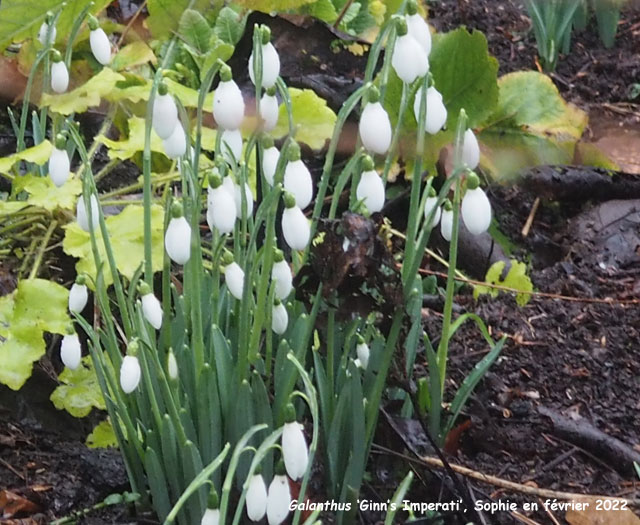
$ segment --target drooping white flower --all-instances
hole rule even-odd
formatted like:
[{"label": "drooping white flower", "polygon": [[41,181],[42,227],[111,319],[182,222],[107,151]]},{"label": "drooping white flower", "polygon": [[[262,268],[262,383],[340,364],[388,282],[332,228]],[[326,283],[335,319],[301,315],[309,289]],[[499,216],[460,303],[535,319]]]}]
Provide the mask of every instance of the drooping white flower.
[{"label": "drooping white flower", "polygon": [[281,224],[284,238],[291,249],[296,250],[304,250],[308,245],[310,237],[310,225],[308,220],[300,208],[295,205],[289,208],[286,208],[283,212]]},{"label": "drooping white flower", "polygon": [[176,104],[173,98],[167,91],[166,85],[160,83],[160,87],[154,101],[153,105],[152,122],[153,128],[158,136],[164,140],[169,139],[173,133],[178,123],[178,113]]},{"label": "drooping white flower", "polygon": [[370,354],[370,349],[368,345],[364,342],[359,342],[356,347],[356,352],[359,364],[362,368],[366,370],[368,366]]},{"label": "drooping white flower", "polygon": [[185,132],[181,123],[178,120],[173,131],[169,137],[163,140],[163,148],[167,157],[174,160],[183,156],[187,150],[187,144]]},{"label": "drooping white flower", "polygon": [[141,296],[142,309],[143,315],[148,322],[157,330],[161,329],[163,317],[163,311],[160,302],[153,293],[149,292]]},{"label": "drooping white flower", "polygon": [[291,494],[288,480],[285,474],[276,474],[269,486],[267,500],[267,507],[266,512],[269,525],[279,525],[284,522],[288,515],[291,502]]},{"label": "drooping white flower", "polygon": [[86,285],[82,283],[75,282],[72,286],[69,293],[68,304],[69,311],[73,313],[79,313],[83,311],[88,301],[88,289]]},{"label": "drooping white flower", "polygon": [[[253,215],[253,206],[254,202],[252,193],[248,183],[244,182],[244,190],[246,202],[246,209],[247,217]],[[242,205],[242,190],[240,184],[233,183],[234,198],[237,212],[238,211],[238,215],[241,215]]]},{"label": "drooping white flower", "polygon": [[223,131],[221,141],[222,154],[227,163],[231,165],[236,164],[241,160],[243,142],[242,141],[242,135],[239,129],[234,130],[227,130]]},{"label": "drooping white flower", "polygon": [[208,199],[207,222],[211,230],[216,229],[222,234],[232,233],[237,216],[237,211],[234,194],[230,194],[227,188],[222,182],[219,186],[214,188],[210,185],[208,191]]},{"label": "drooping white flower", "polygon": [[183,265],[190,259],[191,239],[191,226],[183,215],[178,217],[173,217],[170,221],[165,234],[165,246],[167,253],[171,259],[178,264]]},{"label": "drooping white flower", "polygon": [[294,195],[298,207],[302,209],[307,207],[312,200],[313,192],[313,181],[310,172],[302,160],[298,158],[297,160],[290,161],[285,168],[284,177],[284,189]]},{"label": "drooping white flower", "polygon": [[56,27],[54,26],[51,27],[50,38],[49,42],[47,42],[47,34],[49,30],[49,25],[45,20],[41,25],[38,34],[38,39],[43,46],[54,43],[56,39],[57,33]]},{"label": "drooping white flower", "polygon": [[227,81],[221,81],[214,93],[213,112],[214,118],[218,126],[226,130],[237,130],[240,126],[244,118],[245,106],[241,91],[235,82],[230,79]]},{"label": "drooping white flower", "polygon": [[480,151],[477,139],[474,133],[471,129],[467,129],[464,133],[462,151],[462,161],[469,169],[474,170],[478,165],[480,158]]},{"label": "drooping white flower", "polygon": [[242,300],[243,294],[245,275],[243,269],[234,261],[226,266],[224,270],[227,287],[232,296],[238,300]]},{"label": "drooping white flower", "polygon": [[220,521],[220,509],[215,509],[207,508],[201,520],[201,525],[219,525]]},{"label": "drooping white flower", "polygon": [[442,212],[440,226],[440,231],[442,236],[446,241],[450,241],[452,237],[453,227],[453,210],[443,207]]},{"label": "drooping white flower", "polygon": [[367,103],[362,112],[359,123],[359,131],[360,137],[365,148],[370,152],[378,154],[385,154],[388,150],[391,143],[392,135],[392,130],[390,120],[388,114],[379,101]]},{"label": "drooping white flower", "polygon": [[[280,72],[280,59],[277,51],[271,42],[262,45],[262,87],[266,89],[273,87],[275,84]],[[249,59],[248,70],[250,78],[252,83],[255,84],[254,65],[254,53],[252,52]]]},{"label": "drooping white flower", "polygon": [[[90,229],[89,220],[83,196],[81,195],[77,199],[76,214],[76,219],[78,224],[82,230],[89,233]],[[91,194],[90,199],[90,203],[93,228],[99,228],[99,205],[95,194]]]},{"label": "drooping white flower", "polygon": [[98,28],[90,32],[90,45],[92,53],[98,62],[103,65],[108,65],[111,60],[111,44],[108,37],[102,28],[98,27]]},{"label": "drooping white flower", "polygon": [[[444,105],[442,96],[433,85],[427,89],[426,108],[425,131],[430,134],[436,134],[443,128],[447,120],[447,111]],[[416,121],[419,121],[420,105],[423,93],[422,87],[420,87],[415,96],[413,109]]]},{"label": "drooping white flower", "polygon": [[479,186],[474,189],[467,189],[462,201],[461,210],[461,215],[467,229],[474,235],[478,235],[487,231],[490,225],[492,214],[491,205],[485,193]]},{"label": "drooping white flower", "polygon": [[68,178],[70,173],[70,160],[66,149],[59,149],[55,146],[51,152],[48,165],[49,169],[49,174],[55,186],[60,187],[64,185]]},{"label": "drooping white flower", "polygon": [[429,56],[431,49],[432,42],[431,33],[428,25],[422,16],[417,13],[404,15],[407,24],[408,34],[416,40],[424,51],[427,57]]},{"label": "drooping white flower", "polygon": [[441,209],[437,205],[438,198],[435,194],[428,197],[425,202],[424,213],[425,220],[428,220],[430,214],[434,210],[434,214],[430,224],[429,224],[428,228],[432,228],[436,226],[440,220],[441,216]]},{"label": "drooping white flower", "polygon": [[268,132],[273,130],[277,125],[279,114],[279,106],[278,101],[275,95],[269,94],[269,92],[265,92],[260,101],[260,114],[263,121],[263,129]]},{"label": "drooping white flower", "polygon": [[255,522],[260,521],[265,515],[267,508],[267,488],[263,476],[260,474],[254,474],[249,481],[249,483],[246,495],[246,508],[249,519]]},{"label": "drooping white flower", "polygon": [[301,478],[307,469],[308,465],[308,449],[305,437],[302,431],[302,425],[294,420],[284,424],[282,436],[282,445],[283,457],[286,469],[289,476],[294,481]]},{"label": "drooping white flower", "polygon": [[79,367],[81,360],[81,346],[77,333],[63,335],[60,352],[61,359],[64,365],[71,370],[75,370]]},{"label": "drooping white flower", "polygon": [[174,354],[172,350],[170,350],[167,357],[167,371],[169,379],[173,381],[177,380],[179,376],[179,371],[177,361]]},{"label": "drooping white flower", "polygon": [[280,156],[280,151],[274,146],[265,149],[263,153],[262,163],[262,167],[265,178],[270,185],[273,185],[277,166]]},{"label": "drooping white flower", "polygon": [[123,358],[120,370],[120,384],[123,391],[127,394],[132,393],[137,387],[140,381],[141,375],[141,369],[137,356],[128,355]]},{"label": "drooping white flower", "polygon": [[288,325],[288,314],[287,310],[285,306],[282,302],[278,301],[272,308],[272,329],[276,334],[281,335],[285,333]]},{"label": "drooping white flower", "polygon": [[282,260],[275,262],[272,268],[272,278],[275,282],[275,297],[281,300],[283,300],[287,298],[293,289],[292,280],[293,279],[291,269],[284,257]]},{"label": "drooping white flower", "polygon": [[51,66],[51,89],[57,93],[64,93],[68,89],[69,81],[69,73],[66,64],[61,59],[58,61],[54,61]]},{"label": "drooping white flower", "polygon": [[360,180],[356,189],[356,195],[358,200],[363,200],[365,205],[370,213],[374,213],[379,212],[383,208],[385,200],[385,189],[381,178],[375,170],[370,170],[362,173]]},{"label": "drooping white flower", "polygon": [[424,50],[416,40],[408,33],[403,35],[399,35],[396,40],[392,56],[392,66],[399,78],[405,83],[410,84],[414,82],[416,78],[424,76],[427,72],[429,68],[428,58]]}]

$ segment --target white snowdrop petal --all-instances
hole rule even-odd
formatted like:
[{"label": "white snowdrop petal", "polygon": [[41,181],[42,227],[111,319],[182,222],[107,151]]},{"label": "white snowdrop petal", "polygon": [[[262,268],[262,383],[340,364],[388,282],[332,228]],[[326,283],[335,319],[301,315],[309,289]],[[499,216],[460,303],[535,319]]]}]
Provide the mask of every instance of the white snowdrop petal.
[{"label": "white snowdrop petal", "polygon": [[360,365],[365,370],[368,366],[370,354],[370,350],[369,346],[365,343],[359,343],[356,347],[356,351]]},{"label": "white snowdrop petal", "polygon": [[170,352],[168,356],[167,363],[167,372],[170,379],[174,381],[178,379],[179,375],[179,371],[177,361],[173,352]]},{"label": "white snowdrop petal", "polygon": [[366,104],[362,112],[359,123],[359,131],[360,137],[364,146],[368,151],[379,154],[385,154],[390,146],[392,135],[392,130],[390,120],[387,113],[380,102]]},{"label": "white snowdrop petal", "polygon": [[414,38],[425,52],[428,58],[430,53],[432,44],[431,32],[427,23],[417,12],[413,15],[406,15],[405,19],[407,23],[408,34]]},{"label": "white snowdrop petal", "polygon": [[178,121],[175,126],[173,131],[169,137],[163,140],[163,148],[168,158],[176,160],[185,154],[187,150],[187,145],[185,132],[182,124]]},{"label": "white snowdrop petal", "polygon": [[[47,43],[46,39],[49,26],[45,20],[40,27],[38,35],[38,39],[43,46],[48,44]],[[55,42],[57,34],[57,30],[54,25],[51,30],[50,43]]]},{"label": "white snowdrop petal", "polygon": [[137,357],[128,355],[123,358],[120,371],[120,384],[123,391],[127,394],[132,393],[138,386],[141,376],[141,368]]},{"label": "white snowdrop petal", "polygon": [[69,311],[72,312],[79,313],[83,311],[88,301],[88,291],[87,286],[82,284],[74,283],[71,288],[69,293],[68,304]]},{"label": "white snowdrop petal", "polygon": [[453,223],[453,210],[447,210],[443,208],[442,211],[440,225],[440,231],[442,236],[446,241],[450,241],[452,237]]},{"label": "white snowdrop petal", "polygon": [[263,476],[260,474],[254,474],[250,480],[246,495],[246,508],[249,519],[255,522],[260,521],[265,515],[267,508],[267,488]]},{"label": "white snowdrop petal", "polygon": [[222,154],[228,164],[236,164],[241,160],[243,142],[242,141],[242,135],[239,129],[234,130],[225,130],[222,134],[221,142]]},{"label": "white snowdrop petal", "polygon": [[201,525],[219,525],[220,521],[220,509],[211,509],[207,508],[201,520]]},{"label": "white snowdrop petal", "polygon": [[[280,59],[277,51],[271,42],[262,45],[262,87],[267,89],[275,85],[275,84],[280,72]],[[254,53],[252,52],[249,59],[248,70],[251,81],[255,86],[254,63]]]},{"label": "white snowdrop petal", "polygon": [[269,486],[268,492],[266,513],[269,525],[280,525],[287,517],[289,513],[289,507],[291,503],[291,495],[287,477],[283,475],[275,475]]},{"label": "white snowdrop petal", "polygon": [[477,139],[474,133],[471,129],[467,129],[464,134],[462,152],[462,161],[468,168],[472,170],[476,168],[480,159],[480,151]]},{"label": "white snowdrop petal", "polygon": [[[448,114],[441,95],[432,85],[427,91],[425,129],[426,133],[435,134],[441,130],[446,123]],[[419,118],[420,106],[423,90],[419,88],[414,99],[414,115],[417,122]]]},{"label": "white snowdrop petal", "polygon": [[165,246],[167,253],[171,259],[178,264],[184,265],[190,259],[191,239],[191,228],[185,217],[171,218],[165,234]]},{"label": "white snowdrop petal", "polygon": [[281,335],[285,333],[288,325],[288,313],[286,308],[283,303],[279,303],[278,305],[274,305],[272,311],[272,329],[276,334]]},{"label": "white snowdrop petal", "polygon": [[163,311],[160,302],[152,292],[141,296],[142,309],[143,315],[148,322],[157,330],[161,328],[163,316]]},{"label": "white snowdrop petal", "polygon": [[218,126],[226,130],[235,130],[239,128],[244,118],[245,104],[240,90],[234,80],[220,82],[214,94],[213,111],[214,118]]},{"label": "white snowdrop petal", "polygon": [[55,186],[60,188],[67,181],[70,171],[70,160],[67,151],[63,149],[58,149],[54,147],[51,152],[48,165],[49,169],[49,174]]},{"label": "white snowdrop petal", "polygon": [[261,99],[260,104],[260,113],[263,120],[263,129],[268,132],[273,130],[277,125],[279,114],[279,105],[276,96],[272,96],[265,93]]},{"label": "white snowdrop petal", "polygon": [[304,474],[308,465],[308,449],[305,437],[302,431],[302,427],[297,421],[284,424],[282,436],[282,445],[283,457],[286,469],[289,476],[294,481],[301,478]]},{"label": "white snowdrop petal", "polygon": [[216,229],[222,234],[232,233],[237,216],[237,210],[234,195],[230,194],[226,187],[222,185],[215,189],[209,188],[208,195],[208,199],[207,222],[211,230]]},{"label": "white snowdrop petal", "polygon": [[[80,195],[77,200],[76,213],[76,220],[81,229],[86,232],[90,231],[89,219],[88,217],[84,199],[82,195]],[[93,193],[90,197],[90,201],[93,226],[95,229],[99,228],[99,205],[96,197]]]},{"label": "white snowdrop petal", "polygon": [[381,211],[384,205],[385,199],[385,189],[381,178],[376,171],[371,170],[362,173],[360,180],[356,189],[356,196],[358,200],[364,200],[364,203],[370,213],[375,213]]},{"label": "white snowdrop petal", "polygon": [[57,93],[63,93],[67,90],[69,83],[69,73],[64,61],[52,63],[51,68],[51,89]]},{"label": "white snowdrop petal", "polygon": [[[253,206],[254,202],[252,193],[248,183],[244,183],[244,190],[246,202],[246,209],[247,217],[253,215]],[[241,186],[234,183],[233,188],[235,204],[239,216],[243,215],[242,214],[242,193]]]},{"label": "white snowdrop petal", "polygon": [[64,365],[73,371],[79,367],[81,360],[81,345],[77,334],[68,334],[63,337],[60,352],[61,359]]},{"label": "white snowdrop petal", "polygon": [[302,209],[306,208],[312,200],[313,192],[313,181],[310,173],[303,161],[299,159],[288,163],[285,170],[284,177],[284,186],[285,190],[293,194],[296,200],[296,205]]},{"label": "white snowdrop petal", "polygon": [[277,164],[279,160],[280,154],[279,150],[274,146],[273,146],[264,150],[262,161],[262,165],[263,171],[265,178],[270,185],[273,185],[275,173],[276,173]]},{"label": "white snowdrop petal", "polygon": [[404,82],[410,84],[417,78],[423,76],[427,73],[429,67],[427,55],[421,46],[409,33],[397,38],[393,52],[392,59],[392,66],[399,78]]},{"label": "white snowdrop petal", "polygon": [[291,249],[300,251],[305,249],[309,242],[310,236],[310,227],[309,222],[300,208],[296,206],[283,210],[282,221],[282,229],[285,240]]},{"label": "white snowdrop petal", "polygon": [[441,216],[441,208],[437,206],[438,197],[434,196],[432,197],[427,197],[425,202],[424,213],[425,221],[429,218],[430,213],[435,209],[435,214],[434,212],[433,218],[428,228],[432,228],[436,226],[440,220]]},{"label": "white snowdrop petal", "polygon": [[90,32],[90,47],[95,58],[101,65],[107,65],[111,60],[111,45],[108,37],[102,28],[98,28]]},{"label": "white snowdrop petal", "polygon": [[154,100],[152,118],[152,125],[157,135],[164,140],[169,139],[174,131],[178,123],[178,116],[177,107],[172,96],[168,93],[164,95],[157,94]]},{"label": "white snowdrop petal", "polygon": [[243,294],[245,274],[241,267],[235,262],[232,263],[226,266],[224,271],[225,275],[225,281],[230,292],[233,297],[239,300],[242,300]]},{"label": "white snowdrop petal", "polygon": [[274,263],[272,270],[272,278],[275,282],[275,297],[282,301],[287,298],[293,289],[292,280],[293,279],[291,269],[288,263],[284,260]]},{"label": "white snowdrop petal", "polygon": [[479,187],[471,190],[467,190],[462,201],[461,210],[461,215],[467,229],[474,235],[478,235],[487,231],[491,222],[492,213],[490,201],[483,190]]}]

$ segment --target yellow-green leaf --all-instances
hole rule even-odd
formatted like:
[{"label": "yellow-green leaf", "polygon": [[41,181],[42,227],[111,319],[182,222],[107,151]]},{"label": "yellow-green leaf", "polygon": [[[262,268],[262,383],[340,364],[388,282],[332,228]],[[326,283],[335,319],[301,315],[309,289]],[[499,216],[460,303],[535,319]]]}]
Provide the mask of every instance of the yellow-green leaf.
[{"label": "yellow-green leaf", "polygon": [[111,63],[111,68],[117,71],[145,64],[149,62],[153,64],[157,62],[155,55],[149,46],[143,41],[139,40],[131,43],[122,48],[113,59]]},{"label": "yellow-green leaf", "polygon": [[65,410],[75,417],[81,418],[87,416],[94,407],[101,410],[105,410],[106,406],[90,356],[85,356],[82,360],[81,365],[76,370],[72,370],[65,368],[58,378],[61,383],[53,392],[50,397],[55,407],[59,410]]},{"label": "yellow-green leaf", "polygon": [[[516,293],[516,301],[519,306],[525,306],[529,301],[532,295],[528,292],[533,292],[533,285],[526,273],[527,268],[525,263],[511,260],[511,266],[504,280],[501,277],[505,267],[505,261],[499,261],[493,264],[487,272],[485,282],[491,285],[497,285],[521,291],[522,293]],[[500,290],[490,286],[476,285],[473,292],[475,300],[482,294],[488,293],[492,297],[497,297]]]},{"label": "yellow-green leaf", "polygon": [[86,440],[86,445],[90,448],[102,448],[117,447],[117,439],[109,418],[100,422],[89,435]]},{"label": "yellow-green leaf", "polygon": [[147,5],[149,13],[147,20],[147,24],[154,37],[159,38],[172,36],[173,32],[177,30],[183,12],[189,7],[202,13],[217,10],[222,2],[221,0],[196,0],[190,7],[191,0],[148,0]]},{"label": "yellow-green leaf", "polygon": [[38,206],[50,211],[57,209],[75,209],[76,200],[78,195],[82,194],[82,184],[79,179],[70,177],[64,185],[60,187],[56,187],[49,176],[42,177],[29,174],[21,178],[20,183],[21,188],[30,194],[28,201],[31,205]]},{"label": "yellow-green leaf", "polygon": [[[123,140],[115,141],[108,138],[102,135],[96,139],[106,145],[109,149],[108,153],[110,158],[124,160],[130,158],[139,152],[144,150],[145,140],[145,119],[138,117],[133,117],[128,120],[129,136]],[[152,130],[151,136],[150,147],[152,152],[164,153],[162,141]]]},{"label": "yellow-green leaf", "polygon": [[0,173],[8,174],[16,162],[21,161],[31,162],[38,165],[42,165],[47,162],[51,154],[52,146],[47,139],[36,146],[26,149],[19,153],[16,153],[0,159]]}]

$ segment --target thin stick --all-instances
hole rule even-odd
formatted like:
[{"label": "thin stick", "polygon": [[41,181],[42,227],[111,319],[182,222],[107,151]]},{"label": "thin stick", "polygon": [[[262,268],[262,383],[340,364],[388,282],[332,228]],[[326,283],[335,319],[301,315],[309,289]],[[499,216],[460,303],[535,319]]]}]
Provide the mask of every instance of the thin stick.
[{"label": "thin stick", "polygon": [[148,0],[144,0],[143,2],[127,24],[120,37],[117,42],[116,46],[119,48],[121,45],[126,35],[141,13],[146,5]]},{"label": "thin stick", "polygon": [[553,521],[554,525],[560,525],[560,524],[550,509],[545,506],[542,499],[538,497],[538,500],[540,504],[544,509],[549,516],[552,521]]},{"label": "thin stick", "polygon": [[36,278],[46,249],[48,245],[50,239],[54,231],[57,226],[57,221],[53,220],[50,224],[46,232],[39,249],[31,271],[28,279]]},{"label": "thin stick", "polygon": [[540,203],[540,198],[536,197],[528,217],[522,229],[521,233],[523,238],[526,238],[528,235],[534,219]]}]

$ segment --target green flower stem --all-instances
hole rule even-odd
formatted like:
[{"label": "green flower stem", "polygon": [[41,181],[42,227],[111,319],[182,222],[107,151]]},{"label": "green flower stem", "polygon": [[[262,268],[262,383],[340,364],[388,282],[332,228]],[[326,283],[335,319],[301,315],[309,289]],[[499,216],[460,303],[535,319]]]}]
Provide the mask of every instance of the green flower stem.
[{"label": "green flower stem", "polygon": [[37,277],[43,258],[45,252],[52,235],[56,228],[58,224],[56,220],[52,220],[43,238],[35,260],[32,267],[29,277],[29,279],[33,279]]},{"label": "green flower stem", "polygon": [[281,77],[277,77],[276,84],[277,89],[280,94],[286,109],[288,118],[289,136],[292,140],[295,137],[296,128],[293,119],[292,101],[287,87],[285,83]]},{"label": "green flower stem", "polygon": [[399,140],[405,113],[408,105],[408,94],[409,86],[403,82],[401,97],[398,115],[398,120],[392,136],[392,140],[388,151],[386,155],[382,176],[383,183],[386,187],[388,177],[396,152]]},{"label": "green flower stem", "polygon": [[381,52],[386,38],[391,30],[395,35],[395,22],[393,18],[390,18],[381,28],[379,33],[371,47],[369,53],[364,76],[363,85],[373,81],[373,78],[378,61]]},{"label": "green flower stem", "polygon": [[[330,209],[328,219],[334,219],[337,213],[337,208],[339,204],[340,197],[345,187],[355,170],[364,152],[364,149],[359,149],[356,153],[347,163],[340,174],[337,181],[332,195]],[[353,190],[351,193],[352,198],[356,198]]]}]

